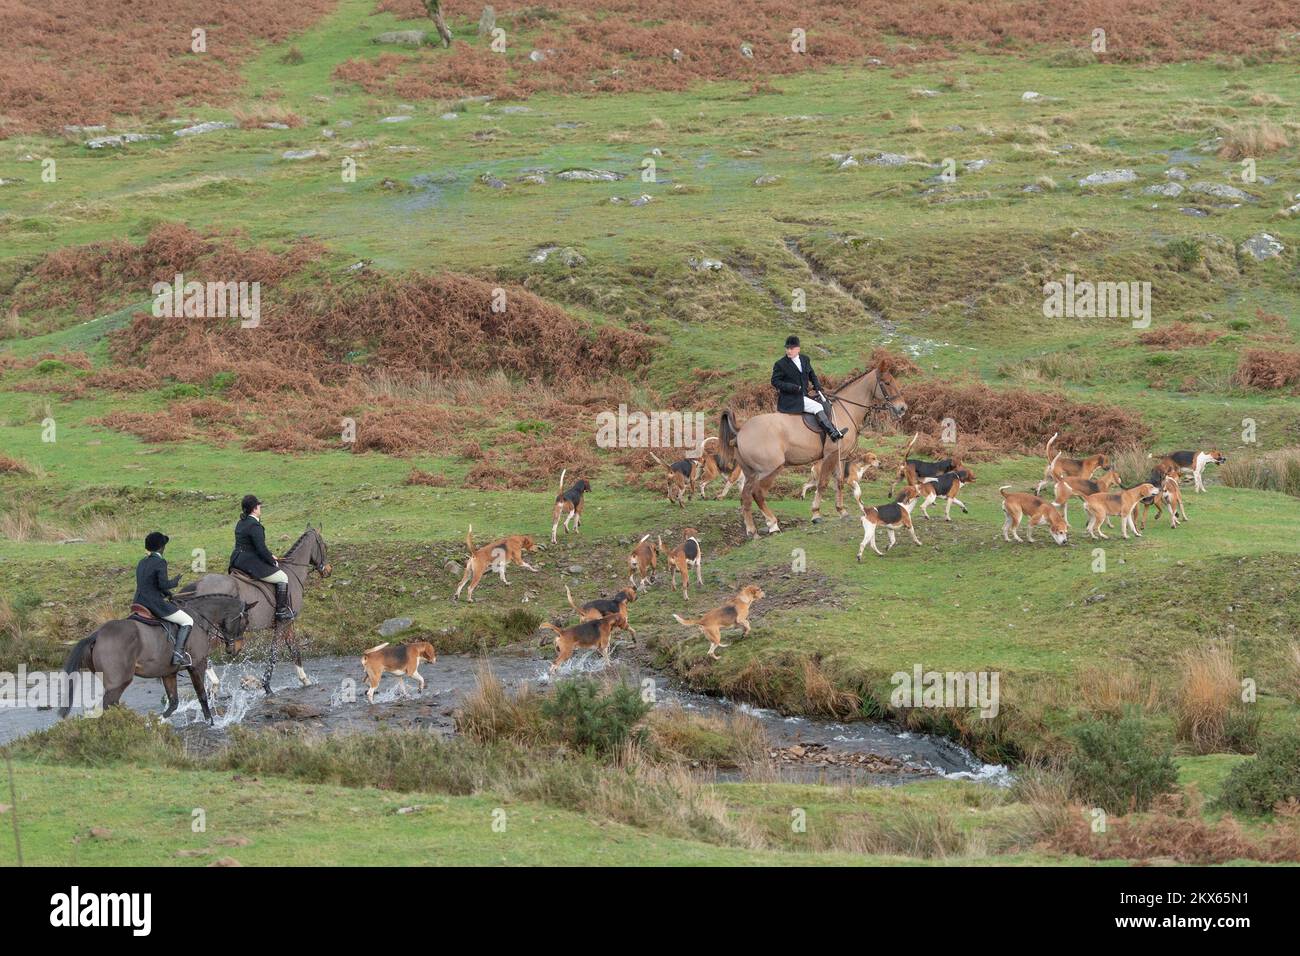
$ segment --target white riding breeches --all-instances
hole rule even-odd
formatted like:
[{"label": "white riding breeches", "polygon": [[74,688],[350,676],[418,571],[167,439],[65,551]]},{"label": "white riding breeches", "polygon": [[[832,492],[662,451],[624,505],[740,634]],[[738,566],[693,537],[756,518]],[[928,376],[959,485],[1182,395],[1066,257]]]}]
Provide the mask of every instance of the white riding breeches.
[{"label": "white riding breeches", "polygon": [[171,614],[166,616],[164,620],[175,623],[182,626],[192,626],[194,622],[192,617],[186,612],[179,609]]},{"label": "white riding breeches", "polygon": [[820,402],[815,399],[805,395],[803,399],[804,405],[804,413],[815,414],[825,410]]},{"label": "white riding breeches", "polygon": [[263,581],[268,583],[279,584],[288,583],[288,578],[286,573],[281,569],[268,576],[261,579]]}]

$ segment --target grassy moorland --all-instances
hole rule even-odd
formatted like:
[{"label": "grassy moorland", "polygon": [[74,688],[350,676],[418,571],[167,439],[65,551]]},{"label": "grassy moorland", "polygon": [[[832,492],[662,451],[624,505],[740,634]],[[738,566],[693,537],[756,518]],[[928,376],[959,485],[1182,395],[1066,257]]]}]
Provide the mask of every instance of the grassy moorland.
[{"label": "grassy moorland", "polygon": [[[1225,484],[1211,467],[1208,495],[1188,495],[1189,523],[1102,544],[1105,570],[1077,518],[1067,547],[1003,543],[997,486],[1029,487],[1042,475],[1042,442],[1059,429],[1070,452],[1110,451],[1135,479],[1147,450],[1217,446],[1234,465],[1300,446],[1297,249],[1300,80],[1294,54],[1096,59],[1051,38],[998,51],[976,44],[922,57],[897,35],[855,57],[758,81],[728,68],[679,88],[652,81],[590,96],[519,83],[531,45],[546,48],[548,25],[510,14],[512,99],[484,100],[468,72],[462,98],[402,75],[486,55],[467,13],[453,10],[454,51],[394,49],[371,42],[380,32],[421,26],[363,0],[345,0],[303,33],[246,52],[237,85],[162,115],[116,116],[108,131],[155,133],[159,138],[101,150],[22,127],[0,143],[0,628],[0,667],[60,664],[67,645],[123,605],[143,533],[160,526],[173,538],[169,558],[184,569],[194,548],[223,566],[241,494],[262,496],[274,548],[284,548],[309,520],[323,524],[336,573],[311,589],[300,627],[314,652],[352,653],[372,644],[380,620],[406,615],[445,652],[521,641],[543,617],[560,618],[566,582],[584,597],[619,585],[629,542],[650,531],[675,541],[685,525],[702,531],[706,579],[688,606],[703,610],[747,582],[765,587],[752,634],[708,661],[704,642],[671,621],[682,599],[660,584],[632,608],[646,655],[694,685],[793,712],[892,717],[964,740],[989,760],[1062,759],[1073,751],[1072,727],[1134,709],[1178,755],[1180,771],[1241,760],[1261,737],[1295,730],[1300,713],[1300,601],[1295,592],[1300,503],[1293,494]],[[919,521],[920,549],[905,539],[885,558],[853,559],[862,530],[855,520],[808,523],[808,504],[787,493],[775,505],[787,532],[743,543],[735,497],[670,509],[645,453],[594,448],[595,414],[618,406],[703,412],[711,428],[722,406],[766,407],[768,370],[792,330],[825,375],[844,376],[880,347],[913,365],[899,380],[916,413],[898,427],[880,421],[862,445],[888,459],[918,430],[939,450],[938,419],[951,416],[978,476],[954,522]],[[474,608],[450,603],[467,524],[479,535],[546,532],[560,468],[593,476],[583,533],[541,553],[542,573],[484,585]],[[188,320],[149,322],[150,285],[180,271],[199,279],[263,278],[263,324],[252,331]],[[1000,672],[1002,714],[891,708],[889,675],[914,667]],[[1151,283],[1151,329],[1117,318],[1043,318],[1043,282],[1081,280]],[[499,284],[524,315],[507,364],[493,359],[496,336],[459,324]],[[20,766],[28,786],[125,785],[120,773]],[[584,844],[584,824],[555,817],[546,842]],[[1262,232],[1284,244],[1282,255],[1259,260],[1240,247]],[[233,128],[176,138],[172,122],[231,121]],[[772,784],[738,784],[721,799],[763,803]],[[473,817],[479,796],[446,797],[447,820]],[[613,170],[616,181],[564,181],[569,168]],[[1132,182],[1087,187],[1087,175],[1131,169]],[[430,304],[419,276],[443,276],[446,302]],[[1202,705],[1220,721],[1208,736],[1190,716]],[[889,477],[867,484],[864,501],[884,502]],[[338,440],[341,418],[357,421],[358,444]],[[682,850],[629,830],[668,860]],[[1243,677],[1259,689],[1256,702],[1236,700]],[[141,846],[141,863],[174,851]]]}]

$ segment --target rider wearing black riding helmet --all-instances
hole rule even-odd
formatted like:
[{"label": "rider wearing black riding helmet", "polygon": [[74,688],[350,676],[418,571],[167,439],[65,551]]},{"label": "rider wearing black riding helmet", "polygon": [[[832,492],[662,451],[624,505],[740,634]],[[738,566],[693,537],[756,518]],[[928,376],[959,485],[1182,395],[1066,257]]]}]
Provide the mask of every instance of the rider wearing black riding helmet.
[{"label": "rider wearing black riding helmet", "polygon": [[276,593],[276,604],[275,617],[277,621],[289,621],[295,616],[290,604],[288,577],[285,571],[279,568],[277,558],[268,550],[265,539],[265,530],[260,520],[262,502],[254,495],[248,494],[243,497],[241,504],[242,515],[235,527],[235,546],[230,558],[230,566],[243,571],[256,579],[274,584]]},{"label": "rider wearing black riding helmet", "polygon": [[800,339],[795,335],[789,335],[785,342],[785,357],[774,363],[771,384],[778,392],[778,412],[793,414],[811,413],[832,441],[839,441],[844,434],[835,426],[831,417],[831,405],[822,393],[819,381],[810,361],[800,354]]},{"label": "rider wearing black riding helmet", "polygon": [[146,536],[144,544],[147,552],[146,556],[138,562],[136,570],[136,589],[133,602],[147,608],[156,618],[178,624],[173,640],[173,664],[181,666],[187,663],[188,655],[183,650],[194,622],[189,614],[170,601],[172,593],[180,581],[180,574],[173,578],[168,578],[168,565],[162,553],[170,538],[160,531],[153,531]]}]

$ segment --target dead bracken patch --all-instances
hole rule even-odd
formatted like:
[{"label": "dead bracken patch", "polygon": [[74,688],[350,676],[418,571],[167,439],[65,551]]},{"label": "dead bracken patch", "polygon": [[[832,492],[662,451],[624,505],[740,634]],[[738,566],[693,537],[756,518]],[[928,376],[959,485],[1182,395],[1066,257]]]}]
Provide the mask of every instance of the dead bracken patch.
[{"label": "dead bracken patch", "polygon": [[1241,356],[1234,377],[1236,384],[1248,388],[1270,390],[1290,387],[1300,382],[1300,352],[1284,352],[1260,349],[1250,349]]},{"label": "dead bracken patch", "polygon": [[1138,339],[1141,344],[1167,349],[1179,349],[1200,346],[1212,343],[1224,335],[1224,331],[1220,330],[1201,328],[1188,323],[1176,322],[1141,333]]},{"label": "dead bracken patch", "polygon": [[1056,393],[1015,389],[995,390],[979,383],[959,384],[931,381],[912,381],[903,390],[910,409],[902,422],[904,431],[919,431],[935,442],[941,437],[943,419],[952,418],[956,424],[959,444],[965,443],[967,458],[991,457],[1011,453],[1040,455],[1052,434],[1058,432],[1057,448],[1080,454],[1114,450],[1143,443],[1151,432],[1135,415],[1115,406],[1074,401]]}]

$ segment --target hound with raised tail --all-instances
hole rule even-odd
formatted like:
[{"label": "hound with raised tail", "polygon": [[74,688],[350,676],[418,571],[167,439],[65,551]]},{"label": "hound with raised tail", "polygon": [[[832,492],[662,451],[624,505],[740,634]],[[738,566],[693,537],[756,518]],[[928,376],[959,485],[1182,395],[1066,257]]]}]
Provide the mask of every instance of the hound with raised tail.
[{"label": "hound with raised tail", "polygon": [[1003,530],[1004,540],[1010,541],[1013,536],[1016,541],[1023,541],[1018,534],[1018,529],[1022,521],[1027,521],[1027,537],[1029,542],[1033,543],[1032,530],[1035,525],[1047,525],[1051,535],[1058,545],[1065,545],[1068,535],[1068,526],[1060,512],[1051,504],[1036,496],[1026,493],[1009,493],[1005,490],[1013,486],[1007,484],[999,489],[1002,499],[1002,509],[1005,515]]},{"label": "hound with raised tail", "polygon": [[554,642],[558,652],[557,656],[549,668],[552,677],[564,662],[571,658],[577,648],[598,648],[607,666],[610,655],[610,636],[612,629],[619,623],[618,614],[609,614],[596,619],[585,621],[571,627],[561,628],[549,622],[544,622],[539,626],[555,632]]},{"label": "hound with raised tail", "polygon": [[634,586],[626,586],[619,590],[610,598],[600,598],[589,601],[579,606],[575,602],[567,583],[565,587],[568,603],[578,615],[581,622],[597,620],[607,615],[617,616],[616,626],[629,632],[634,644],[636,640],[636,630],[629,625],[627,605],[636,600],[638,592]]},{"label": "hound with raised tail", "polygon": [[1054,457],[1050,449],[1060,433],[1057,432],[1048,440],[1045,455],[1048,459],[1043,478],[1035,488],[1035,495],[1040,495],[1043,485],[1055,482],[1058,477],[1077,477],[1091,479],[1097,468],[1110,468],[1110,460],[1106,454],[1099,454],[1080,459],[1063,457],[1059,450]]},{"label": "hound with raised tail", "polygon": [[484,574],[490,570],[496,572],[504,584],[509,584],[506,575],[508,564],[513,563],[534,572],[538,570],[524,559],[524,553],[535,551],[537,547],[531,535],[510,535],[475,550],[472,537],[472,524],[467,532],[466,544],[469,552],[463,576],[453,598],[458,601],[462,590],[469,582],[468,601],[473,602],[473,594]]},{"label": "hound with raised tail", "polygon": [[676,503],[679,507],[684,509],[684,501],[687,496],[693,497],[693,476],[695,472],[695,461],[687,457],[674,462],[670,465],[658,458],[654,453],[650,452],[652,459],[666,470],[666,494],[670,503]]},{"label": "hound with raised tail", "polygon": [[929,521],[928,506],[936,501],[940,495],[946,499],[944,518],[947,522],[952,520],[950,514],[951,506],[955,503],[960,507],[963,513],[969,513],[965,505],[956,497],[964,485],[975,482],[975,473],[970,469],[963,466],[939,476],[924,478],[919,485],[921,510],[924,517]]},{"label": "hound with raised tail", "polygon": [[648,541],[651,536],[648,532],[638,542],[628,559],[629,569],[629,581],[638,591],[643,589],[652,582],[657,570],[657,552],[655,546]]},{"label": "hound with raised tail", "polygon": [[734,484],[738,486],[738,490],[743,491],[745,480],[743,470],[738,463],[728,474],[723,462],[720,453],[716,451],[708,451],[709,443],[719,441],[715,435],[702,440],[700,454],[695,464],[694,481],[700,497],[704,497],[709,483],[719,476],[724,476],[725,484],[716,497],[717,501],[725,498]]},{"label": "hound with raised tail", "polygon": [[[849,483],[855,500],[861,509],[861,482],[865,473],[869,470],[878,469],[880,465],[878,457],[873,453],[855,449],[843,463],[842,478]],[[810,481],[801,488],[801,498],[806,497],[807,492],[819,486],[822,461],[811,465]]]},{"label": "hound with raised tail", "polygon": [[1101,530],[1101,524],[1109,514],[1121,517],[1122,538],[1127,539],[1130,527],[1136,536],[1141,536],[1141,532],[1137,529],[1133,516],[1138,504],[1144,500],[1153,498],[1160,490],[1149,482],[1144,482],[1117,493],[1109,492],[1087,496],[1084,500],[1089,519],[1086,530],[1090,537],[1109,539]]},{"label": "hound with raised tail", "polygon": [[698,584],[702,585],[702,553],[697,536],[699,532],[693,528],[685,528],[683,532],[683,541],[670,552],[665,548],[660,538],[658,543],[659,549],[665,556],[670,568],[670,583],[675,590],[678,574],[682,582],[683,599],[688,600],[690,569],[694,565]]},{"label": "hound with raised tail", "polygon": [[[1180,473],[1189,473],[1193,478],[1195,492],[1200,493],[1206,491],[1203,481],[1202,473],[1205,466],[1210,463],[1220,465],[1226,462],[1226,458],[1218,449],[1192,451],[1188,450],[1176,451],[1162,457],[1158,460],[1174,465]],[[1156,457],[1150,454],[1150,458]]]},{"label": "hound with raised tail", "polygon": [[1102,473],[1097,480],[1075,477],[1062,477],[1055,480],[1053,505],[1061,509],[1068,525],[1068,507],[1070,498],[1076,496],[1085,499],[1089,495],[1105,492],[1121,483],[1121,477],[1117,471],[1111,470]]},{"label": "hound with raised tail", "polygon": [[889,491],[891,498],[900,481],[907,485],[917,485],[923,478],[936,477],[954,470],[962,465],[961,457],[955,455],[948,458],[933,462],[920,459],[908,459],[906,456],[919,437],[919,431],[904,449],[901,462]]},{"label": "hound with raised tail", "polygon": [[721,630],[736,627],[742,628],[746,637],[750,632],[749,616],[752,604],[756,601],[765,597],[765,592],[755,585],[748,585],[719,607],[709,611],[700,617],[692,619],[684,618],[677,614],[672,615],[679,624],[698,627],[710,642],[710,646],[707,656],[717,661],[716,650],[730,646],[721,642]]},{"label": "hound with raised tail", "polygon": [[553,511],[553,522],[551,539],[552,543],[557,543],[557,531],[562,516],[565,532],[569,532],[570,520],[574,522],[573,531],[577,533],[580,527],[584,495],[592,489],[588,479],[579,479],[570,489],[564,490],[564,479],[568,469],[563,469],[560,478],[560,493],[555,500]]},{"label": "hound with raised tail", "polygon": [[368,702],[373,704],[373,698],[384,674],[414,677],[419,682],[420,692],[424,690],[426,682],[417,669],[421,662],[436,663],[436,654],[432,645],[426,641],[417,641],[410,644],[391,646],[386,642],[364,652],[361,659],[368,688],[366,695]]},{"label": "hound with raised tail", "polygon": [[861,561],[863,553],[868,546],[879,556],[884,556],[875,543],[875,538],[878,528],[884,527],[888,534],[889,543],[886,550],[892,549],[896,542],[895,529],[906,528],[916,546],[922,544],[916,536],[911,518],[911,512],[920,496],[918,488],[913,485],[907,485],[894,502],[863,509],[862,520],[864,535],[857,554],[857,561]]}]

